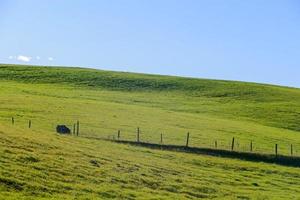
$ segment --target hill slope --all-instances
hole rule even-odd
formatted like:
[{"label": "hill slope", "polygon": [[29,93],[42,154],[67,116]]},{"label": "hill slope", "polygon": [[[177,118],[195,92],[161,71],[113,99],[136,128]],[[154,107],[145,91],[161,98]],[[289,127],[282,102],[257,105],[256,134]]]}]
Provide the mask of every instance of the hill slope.
[{"label": "hill slope", "polygon": [[107,142],[82,138],[57,136],[51,132],[41,131],[31,131],[0,125],[0,164],[0,199],[114,199],[197,199],[202,198],[217,199],[299,199],[300,177],[299,169],[260,163],[255,163],[207,156],[189,155],[188,154],[146,149]]},{"label": "hill slope", "polygon": [[[290,155],[290,144],[293,144],[294,155],[300,155],[300,89],[250,83],[198,79],[102,71],[89,69],[17,66],[11,65],[0,65],[0,143],[1,162],[0,169],[0,197],[25,199],[36,196],[40,198],[126,198],[130,199],[141,198],[165,199],[172,198],[198,198],[202,197],[213,198],[286,198],[299,198],[300,174],[296,168],[278,166],[270,164],[254,163],[236,160],[144,149],[93,139],[112,137],[121,129],[121,139],[135,140],[137,127],[141,128],[141,140],[158,143],[162,132],[165,144],[185,144],[186,132],[190,132],[190,146],[213,147],[217,139],[218,148],[229,149],[232,137],[236,138],[236,151],[249,151],[249,143],[253,140],[254,152],[265,153],[274,153],[274,143],[279,144],[279,154]],[[80,123],[80,137],[57,136],[54,132],[56,124],[65,124],[71,127],[78,119]],[[28,120],[32,121],[32,128],[28,129]],[[14,117],[15,124],[11,125],[11,117]]]},{"label": "hill slope", "polygon": [[[41,67],[10,66],[0,65],[0,80],[10,80],[27,83],[39,83],[62,84],[85,87],[89,89],[98,89],[111,91],[134,92],[135,94],[141,92],[152,92],[150,97],[147,96],[139,102],[135,102],[144,105],[151,104],[169,110],[196,113],[205,113],[234,118],[246,118],[246,120],[254,120],[255,122],[267,125],[300,131],[300,90],[291,88],[250,83],[212,80],[184,78],[177,77],[113,72],[89,69],[67,68]],[[165,97],[168,92],[167,101],[153,102],[153,93],[155,93],[155,97],[161,96]]]}]

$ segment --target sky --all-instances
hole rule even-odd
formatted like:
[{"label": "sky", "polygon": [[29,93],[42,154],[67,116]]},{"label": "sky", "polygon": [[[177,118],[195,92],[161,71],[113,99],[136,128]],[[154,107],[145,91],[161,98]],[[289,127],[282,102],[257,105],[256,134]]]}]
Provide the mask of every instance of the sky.
[{"label": "sky", "polygon": [[250,0],[246,1],[238,0],[63,0],[0,0],[0,63],[11,63],[35,65],[72,66],[77,66],[109,70],[161,74],[216,79],[237,80],[300,87],[300,0]]}]

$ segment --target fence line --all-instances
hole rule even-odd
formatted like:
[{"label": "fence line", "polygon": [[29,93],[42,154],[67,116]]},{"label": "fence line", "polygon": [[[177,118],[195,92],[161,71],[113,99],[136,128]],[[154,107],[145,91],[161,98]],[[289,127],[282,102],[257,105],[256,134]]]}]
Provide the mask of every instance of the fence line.
[{"label": "fence line", "polygon": [[[276,156],[281,155],[287,155],[293,157],[298,156],[298,151],[296,151],[295,145],[291,144],[286,148],[283,149],[278,143],[274,144],[273,149],[267,150],[267,147],[271,146],[266,144],[266,147],[261,147],[257,142],[254,146],[254,141],[250,139],[250,143],[242,145],[234,136],[231,141],[228,142],[228,146],[224,144],[224,139],[220,140],[212,140],[213,143],[210,143],[207,139],[201,141],[202,143],[195,146],[193,145],[191,146],[192,139],[191,138],[191,133],[187,132],[185,140],[185,147],[208,147],[216,149],[224,150],[229,149],[232,151],[244,152],[259,153],[271,153]],[[75,136],[82,135],[80,130],[82,129],[81,124],[79,120],[78,120],[70,126],[74,129],[70,132]],[[162,133],[160,133],[160,138],[158,144],[166,144],[165,140],[166,140],[170,141],[170,145],[180,142],[177,138],[173,144],[174,139],[168,140],[168,137]],[[136,142],[142,142],[142,136],[145,134],[142,134],[140,127],[137,127],[136,132]],[[15,117],[11,117],[11,124],[14,125],[21,123],[21,122],[15,119]],[[121,141],[121,130],[119,128],[116,138]],[[28,121],[28,128],[32,128],[33,121],[30,118]],[[126,134],[122,134],[122,138],[125,142],[126,138]],[[115,138],[115,135],[110,135],[109,138]],[[143,142],[148,142],[150,141],[143,140]],[[203,141],[208,141],[206,142],[202,142]],[[130,138],[128,138],[130,142]],[[153,136],[153,134],[150,135]],[[37,124],[39,123],[34,123]]]},{"label": "fence line", "polygon": [[[246,147],[247,146],[240,146],[239,142],[237,141],[235,137],[233,137],[228,148],[229,149],[232,151],[241,152],[245,152],[254,153],[254,146],[253,140],[250,141],[250,145],[248,147],[248,151]],[[141,134],[141,131],[139,127],[137,129],[137,138],[136,142],[139,143],[148,143],[150,144],[149,142],[142,142],[140,132]],[[185,141],[185,147],[189,147],[191,139],[190,138],[190,132],[187,132],[186,138]],[[276,142],[275,147],[273,153],[275,156],[284,155],[286,154],[280,154],[279,150],[279,146]],[[288,156],[292,157],[295,156],[294,151],[294,147],[292,143],[290,146],[290,154],[286,156]],[[218,142],[216,139],[214,142],[214,146],[212,146],[212,148],[222,150],[226,150],[226,148],[222,148],[218,147]],[[160,140],[157,144],[163,144],[163,135],[161,132],[160,136]],[[121,141],[126,141],[130,142],[131,141],[133,142],[133,140],[126,140],[127,139],[123,137],[123,140]],[[120,140],[119,133],[120,135],[120,130],[118,130],[118,134],[117,136],[118,140]],[[257,151],[255,153],[261,153],[263,154],[268,153],[263,151],[261,152]],[[201,148],[201,146],[192,146],[192,148],[197,148],[197,147]],[[150,143],[152,144],[156,144],[155,143]]]}]

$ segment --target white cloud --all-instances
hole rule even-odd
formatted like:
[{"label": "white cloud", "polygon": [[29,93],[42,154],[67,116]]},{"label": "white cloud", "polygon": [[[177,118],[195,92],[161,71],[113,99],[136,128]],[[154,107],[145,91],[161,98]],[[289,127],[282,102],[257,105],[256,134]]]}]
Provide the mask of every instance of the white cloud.
[{"label": "white cloud", "polygon": [[17,60],[19,61],[26,62],[30,62],[32,58],[28,56],[19,55],[18,57],[17,55]]},{"label": "white cloud", "polygon": [[[17,60],[23,62],[29,62],[33,59],[37,60],[41,60],[41,57],[39,56],[32,57],[30,56],[19,55],[17,56],[9,56],[8,59],[13,60]],[[51,57],[46,58],[48,59],[49,62],[54,61],[54,59],[55,58]]]}]

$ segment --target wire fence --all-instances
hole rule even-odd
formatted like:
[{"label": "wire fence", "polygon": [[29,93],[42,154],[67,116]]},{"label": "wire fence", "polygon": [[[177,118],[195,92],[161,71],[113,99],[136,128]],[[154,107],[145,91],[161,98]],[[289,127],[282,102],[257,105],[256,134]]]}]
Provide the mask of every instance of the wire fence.
[{"label": "wire fence", "polygon": [[247,139],[238,137],[233,134],[219,137],[217,136],[198,134],[196,130],[193,132],[166,132],[150,129],[145,130],[140,127],[127,126],[123,125],[124,129],[116,129],[112,127],[92,123],[82,122],[78,120],[68,120],[67,123],[63,123],[59,120],[52,119],[50,124],[48,119],[27,119],[23,117],[14,117],[5,120],[12,125],[28,129],[55,131],[58,124],[63,124],[70,129],[70,135],[74,136],[92,138],[116,140],[142,142],[156,144],[173,145],[214,149],[253,153],[268,154],[289,156],[296,157],[300,156],[300,144],[294,141],[292,142],[284,140],[275,140],[273,141],[269,139],[262,142],[254,139]]}]

